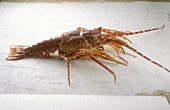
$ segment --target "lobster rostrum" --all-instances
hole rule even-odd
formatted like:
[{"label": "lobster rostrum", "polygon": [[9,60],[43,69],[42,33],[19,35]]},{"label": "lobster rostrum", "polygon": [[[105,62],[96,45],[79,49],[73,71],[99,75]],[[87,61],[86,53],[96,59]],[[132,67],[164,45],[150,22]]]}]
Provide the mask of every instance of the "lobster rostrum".
[{"label": "lobster rostrum", "polygon": [[[75,30],[67,32],[64,33],[59,36],[41,42],[31,46],[11,45],[10,48],[10,53],[8,57],[5,59],[10,60],[17,60],[25,58],[30,58],[30,57],[34,58],[39,57],[48,56],[52,53],[58,51],[58,55],[66,61],[66,63],[68,70],[68,81],[70,86],[70,65],[69,61],[72,59],[81,58],[90,58],[110,72],[114,77],[114,81],[116,81],[116,76],[114,72],[98,60],[97,58],[100,58],[105,60],[112,61],[118,64],[121,64],[126,66],[128,62],[120,56],[120,53],[124,54],[128,54],[134,57],[136,57],[135,56],[128,53],[124,50],[123,46],[128,48],[141,56],[151,62],[164,69],[169,72],[170,72],[170,70],[169,70],[158,63],[152,60],[136,50],[132,47],[128,45],[128,42],[132,43],[126,36],[131,35],[138,34],[155,30],[163,29],[165,25],[161,26],[163,27],[151,29],[135,32],[129,32],[131,31],[125,32],[116,30],[106,29],[105,29],[101,27],[92,29],[92,30],[87,29],[80,27]],[[118,57],[122,60],[120,61],[118,60],[109,55],[104,49],[105,44],[111,47],[116,50]]]}]

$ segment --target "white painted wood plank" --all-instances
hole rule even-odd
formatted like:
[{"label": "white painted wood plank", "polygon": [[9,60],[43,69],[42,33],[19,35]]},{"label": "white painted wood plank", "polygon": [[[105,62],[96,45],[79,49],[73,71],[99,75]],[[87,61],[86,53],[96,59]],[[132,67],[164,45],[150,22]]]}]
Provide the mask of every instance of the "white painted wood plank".
[{"label": "white painted wood plank", "polygon": [[[28,94],[26,93],[37,94],[100,94],[129,95],[144,92],[151,92],[154,90],[170,90],[170,74],[166,71],[138,56],[137,58],[133,58],[127,55],[121,55],[129,62],[127,66],[117,65],[113,63],[104,62],[104,64],[113,70],[117,76],[117,80],[115,84],[112,75],[107,71],[93,61],[87,59],[75,60],[71,61],[71,87],[68,86],[67,77],[67,69],[64,61],[57,57],[46,59],[28,59],[11,62],[5,60],[9,53],[9,46],[14,44],[31,45],[41,41],[55,36],[63,32],[75,29],[80,26],[90,29],[101,26],[107,28],[128,31],[135,31],[157,27],[159,27],[165,24],[167,26],[162,30],[128,37],[133,41],[132,46],[147,56],[163,65],[169,69],[170,67],[170,56],[169,58],[170,51],[169,46],[170,36],[170,16],[170,3],[137,2],[125,3],[112,3],[108,2],[104,3],[93,2],[89,3],[77,3],[63,2],[54,4],[48,3],[0,3],[0,58],[0,93],[21,93]],[[115,56],[116,54],[113,49],[106,47],[106,49],[111,55]],[[131,50],[126,49],[127,52],[134,54]]]},{"label": "white painted wood plank", "polygon": [[0,95],[0,109],[3,110],[12,110],[10,109],[17,110],[65,110],[114,110],[112,109],[121,110],[169,110],[170,108],[166,100],[166,98],[162,97],[154,96],[156,97],[146,96],[107,96],[99,95],[101,96],[93,95]]}]

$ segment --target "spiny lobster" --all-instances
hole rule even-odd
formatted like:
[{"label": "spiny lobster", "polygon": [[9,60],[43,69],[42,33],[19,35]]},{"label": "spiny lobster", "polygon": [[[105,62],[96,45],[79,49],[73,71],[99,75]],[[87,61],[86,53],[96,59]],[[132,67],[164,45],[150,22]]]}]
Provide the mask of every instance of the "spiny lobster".
[{"label": "spiny lobster", "polygon": [[[98,57],[105,60],[112,61],[118,64],[121,64],[126,66],[128,62],[119,55],[119,53],[128,54],[130,54],[124,51],[123,45],[124,46],[135,52],[144,58],[162,68],[169,72],[170,72],[170,70],[169,70],[158,63],[152,60],[136,50],[132,47],[128,45],[128,42],[132,43],[126,36],[131,35],[138,34],[155,30],[164,29],[165,25],[161,26],[163,27],[151,29],[135,32],[129,32],[131,31],[125,32],[116,30],[106,29],[101,27],[90,30],[80,27],[75,30],[67,32],[65,32],[59,36],[41,42],[36,44],[37,45],[28,46],[14,45],[10,47],[10,53],[8,57],[5,59],[10,60],[18,60],[20,59],[33,57],[33,58],[37,57],[41,57],[45,55],[50,55],[50,53],[55,53],[53,52],[58,51],[59,56],[65,60],[66,62],[67,67],[68,71],[68,82],[70,86],[70,65],[69,63],[70,59],[82,58],[86,58],[86,57],[90,58],[96,62],[110,72],[114,77],[114,81],[116,81],[116,76],[114,72],[102,63],[97,59]],[[104,47],[106,44],[116,50],[118,57],[123,61],[119,61],[114,58],[105,52]]]}]

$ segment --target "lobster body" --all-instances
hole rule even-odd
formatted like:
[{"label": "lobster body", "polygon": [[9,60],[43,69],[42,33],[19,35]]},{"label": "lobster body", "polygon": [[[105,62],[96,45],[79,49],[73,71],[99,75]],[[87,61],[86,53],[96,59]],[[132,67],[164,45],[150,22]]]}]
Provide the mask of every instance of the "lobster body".
[{"label": "lobster body", "polygon": [[94,49],[102,45],[99,39],[98,38],[102,36],[101,34],[101,30],[97,29],[98,30],[94,29],[96,30],[75,30],[63,33],[63,34],[54,38],[48,39],[50,40],[45,40],[41,42],[36,44],[37,45],[27,46],[21,46],[19,45],[13,46],[13,49],[16,50],[14,54],[13,52],[13,55],[9,55],[7,59],[8,60],[16,60],[24,58],[33,58],[40,57],[48,55],[57,51],[66,55],[67,56],[71,54],[73,54],[80,51],[81,49],[85,49],[90,50]]},{"label": "lobster body", "polygon": [[[126,36],[135,34],[139,34],[144,32],[148,32],[154,30],[162,29],[164,26],[160,28],[157,28],[151,29],[135,32],[125,32],[114,30],[109,29],[105,29],[101,27],[90,30],[83,28],[80,27],[75,30],[67,32],[64,33],[57,37],[46,40],[31,46],[25,46],[15,45],[10,47],[10,54],[7,58],[7,60],[16,60],[24,58],[27,58],[34,57],[32,58],[46,56],[57,51],[58,51],[60,57],[64,59],[66,63],[68,70],[68,76],[69,86],[70,84],[70,77],[69,60],[75,58],[82,58],[86,57],[90,58],[110,72],[114,77],[115,82],[116,80],[116,76],[113,71],[96,59],[99,57],[105,60],[113,61],[114,62],[118,64],[127,65],[128,62],[121,57],[119,53],[126,54],[132,55],[126,52],[125,53],[123,46],[124,46],[128,48],[141,56],[147,60],[159,66],[169,72],[170,72],[170,70],[169,70],[158,63],[152,60],[136,50],[132,47],[128,45],[128,42],[132,43],[131,42]],[[116,50],[118,57],[123,61],[119,61],[114,58],[105,52],[104,47],[106,44]]]}]

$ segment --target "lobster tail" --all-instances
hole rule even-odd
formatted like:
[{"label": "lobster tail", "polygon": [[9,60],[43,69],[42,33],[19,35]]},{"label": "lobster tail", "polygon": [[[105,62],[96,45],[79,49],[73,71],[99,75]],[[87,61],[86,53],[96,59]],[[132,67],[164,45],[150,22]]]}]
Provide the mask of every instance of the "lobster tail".
[{"label": "lobster tail", "polygon": [[28,46],[14,45],[10,46],[10,53],[8,57],[7,56],[6,60],[17,60],[25,58],[29,58],[34,57],[32,58],[41,57],[45,55],[50,55],[48,54],[53,53],[58,50],[61,40],[61,37],[54,37],[56,38],[52,38],[48,40],[46,40],[36,44],[37,45]]}]

